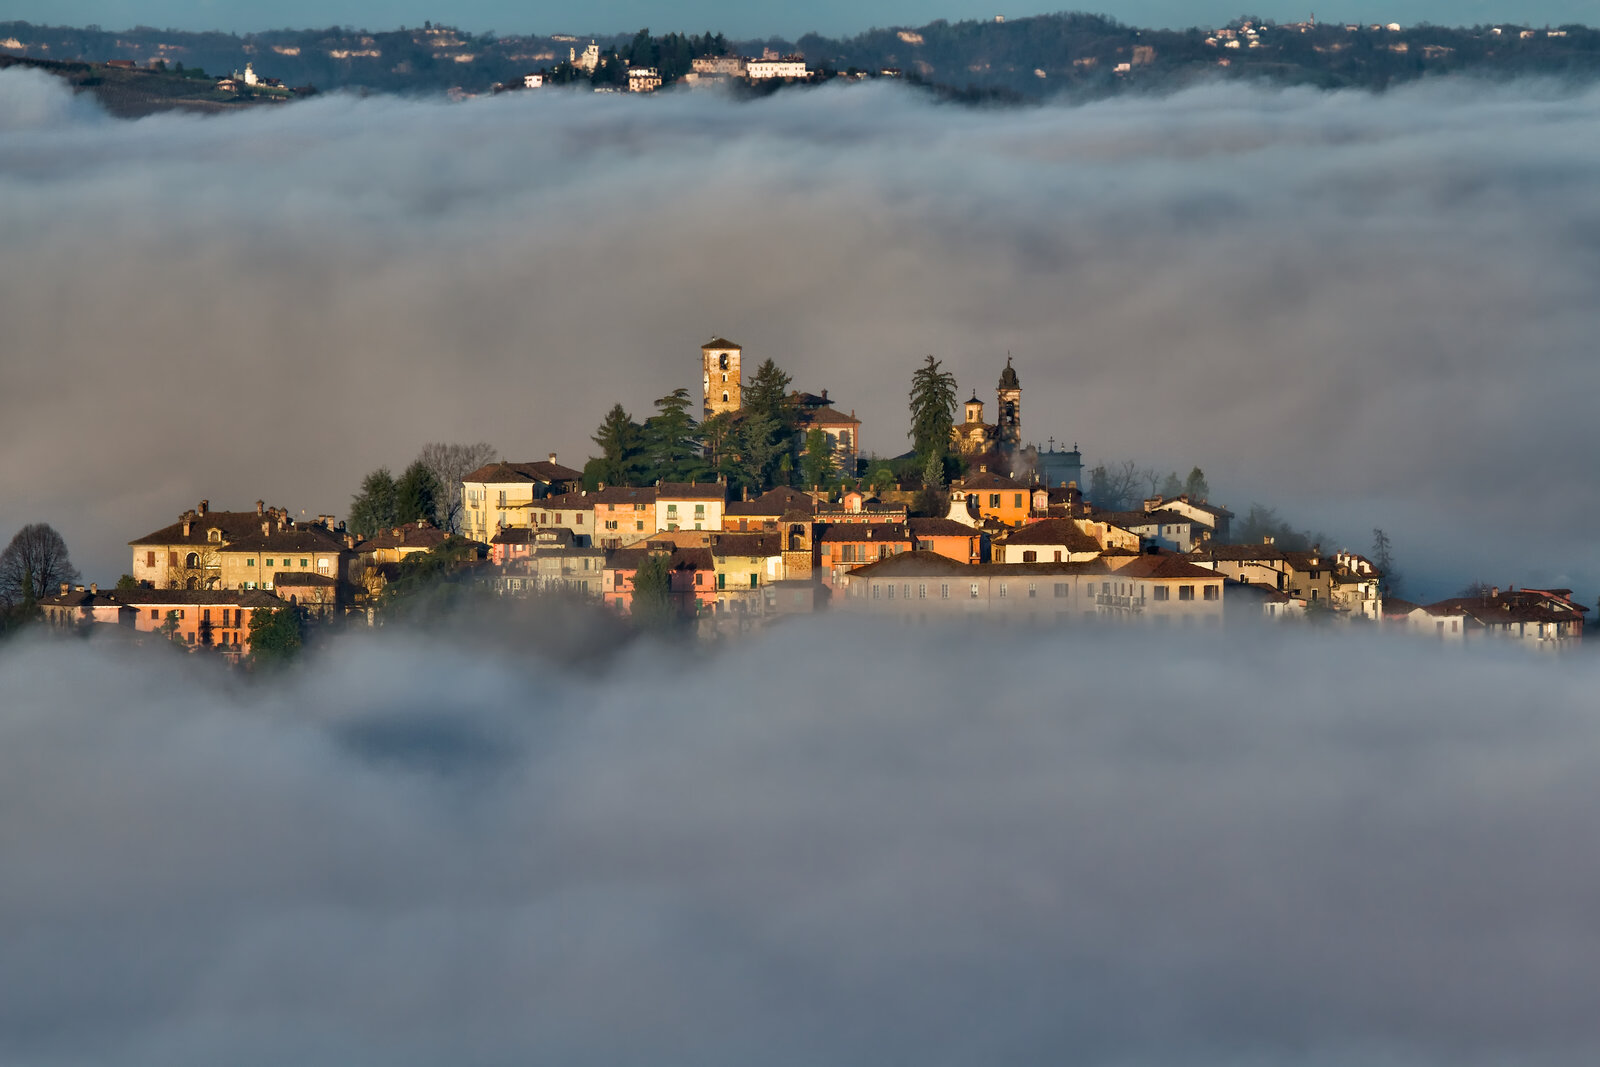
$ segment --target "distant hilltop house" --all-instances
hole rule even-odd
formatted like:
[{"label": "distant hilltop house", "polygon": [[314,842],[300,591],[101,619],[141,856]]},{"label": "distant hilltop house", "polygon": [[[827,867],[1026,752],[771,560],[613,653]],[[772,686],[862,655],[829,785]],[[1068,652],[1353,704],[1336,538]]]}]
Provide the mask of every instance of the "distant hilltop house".
[{"label": "distant hilltop house", "polygon": [[230,75],[217,80],[216,86],[219,90],[237,92],[241,86],[254,89],[259,88],[280,89],[284,88],[282,80],[275,78],[262,78],[254,71],[253,63],[247,63],[242,75],[236,70]]},{"label": "distant hilltop house", "polygon": [[787,56],[779,58],[750,59],[745,62],[745,76],[752,81],[770,79],[807,78],[809,73],[803,56]]},{"label": "distant hilltop house", "polygon": [[651,92],[661,87],[662,79],[657,69],[653,67],[633,67],[628,70],[629,92]]}]

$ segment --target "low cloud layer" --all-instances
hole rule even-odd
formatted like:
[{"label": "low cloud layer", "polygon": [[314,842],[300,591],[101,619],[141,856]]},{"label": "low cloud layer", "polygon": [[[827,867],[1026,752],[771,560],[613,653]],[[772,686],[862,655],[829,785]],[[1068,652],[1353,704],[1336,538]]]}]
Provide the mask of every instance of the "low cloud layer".
[{"label": "low cloud layer", "polygon": [[965,637],[962,656],[928,656],[948,634],[799,626],[699,662],[640,648],[596,679],[575,678],[553,662],[454,648],[395,632],[347,644],[278,684],[248,686],[170,659],[80,643],[15,647],[0,655],[0,929],[0,1058],[9,1064],[750,1064],[1379,1064],[1402,1067],[1505,1063],[1550,1067],[1594,1063],[1600,1041],[1591,999],[1600,971],[1594,912],[1600,868],[1586,847],[1599,797],[1593,663],[1447,654],[1435,646],[1293,639],[1237,644]]},{"label": "low cloud layer", "polygon": [[1379,96],[1212,85],[1175,96],[1004,111],[955,110],[886,86],[787,94],[752,105],[687,94],[644,100],[529,93],[465,104],[338,96],[215,120],[172,115],[122,123],[94,115],[32,72],[0,71],[0,112],[12,116],[0,157],[0,317],[7,324],[0,394],[0,526],[54,522],[92,577],[126,570],[125,543],[202,499],[237,508],[262,497],[296,511],[342,513],[363,472],[408,461],[426,439],[490,439],[509,457],[583,458],[600,415],[618,399],[637,415],[674,386],[698,387],[698,343],[724,333],[860,414],[867,448],[903,451],[907,377],[929,351],[988,399],[1008,350],[1022,372],[1024,435],[1080,443],[1089,459],[1206,468],[1216,497],[1240,510],[1261,499],[1359,549],[1384,525],[1407,569],[1444,595],[1469,579],[1575,586],[1586,601],[1600,581],[1592,452],[1600,214],[1591,192],[1600,173],[1600,94],[1551,84],[1428,83]]}]

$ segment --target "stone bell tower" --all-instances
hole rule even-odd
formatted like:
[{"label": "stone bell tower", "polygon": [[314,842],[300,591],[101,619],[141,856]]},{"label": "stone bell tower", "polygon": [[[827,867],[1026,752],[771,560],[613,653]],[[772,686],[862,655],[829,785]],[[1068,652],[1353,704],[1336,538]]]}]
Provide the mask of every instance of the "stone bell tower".
[{"label": "stone bell tower", "polygon": [[740,410],[742,405],[741,346],[718,336],[701,346],[704,375],[702,420],[721,413]]},{"label": "stone bell tower", "polygon": [[1018,449],[1021,443],[1020,420],[1020,381],[1009,357],[1000,377],[997,390],[998,407],[996,436],[1001,447],[1010,450]]}]

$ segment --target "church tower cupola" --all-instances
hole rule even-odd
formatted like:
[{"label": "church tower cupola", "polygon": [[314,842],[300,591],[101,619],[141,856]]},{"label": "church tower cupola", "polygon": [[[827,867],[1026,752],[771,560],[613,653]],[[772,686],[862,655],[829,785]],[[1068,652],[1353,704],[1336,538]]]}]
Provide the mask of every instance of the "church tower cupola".
[{"label": "church tower cupola", "polygon": [[1021,443],[1020,418],[1020,380],[1008,354],[1007,364],[1000,375],[997,392],[998,409],[996,435],[1001,446],[1010,449],[1020,448]]}]

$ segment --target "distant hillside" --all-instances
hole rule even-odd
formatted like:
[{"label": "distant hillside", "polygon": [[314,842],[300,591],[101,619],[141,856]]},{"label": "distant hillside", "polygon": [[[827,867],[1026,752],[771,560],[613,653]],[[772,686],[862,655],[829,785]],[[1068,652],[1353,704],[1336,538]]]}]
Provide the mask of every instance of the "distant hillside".
[{"label": "distant hillside", "polygon": [[287,92],[226,92],[218,90],[214,78],[154,69],[121,68],[103,63],[67,62],[21,58],[0,54],[0,67],[25,66],[43,70],[64,79],[80,91],[92,93],[111,114],[126,118],[135,118],[162,111],[183,110],[204,113],[218,113],[258,105],[284,102],[294,94]]},{"label": "distant hillside", "polygon": [[[1466,28],[1323,25],[1240,21],[1225,27],[1179,31],[1140,30],[1097,15],[1057,14],[1003,21],[934,22],[921,27],[876,29],[845,40],[808,35],[798,40],[732,42],[733,51],[759,55],[763,47],[804,54],[812,68],[830,72],[898,70],[913,79],[977,98],[1039,97],[1064,93],[1098,95],[1132,89],[1180,86],[1201,77],[1261,78],[1284,84],[1378,88],[1432,74],[1468,71],[1497,75],[1533,73],[1591,78],[1600,73],[1600,32],[1583,26],[1535,28],[1508,25]],[[258,73],[293,85],[403,92],[434,92],[456,87],[477,92],[556,66],[593,39],[604,49],[627,49],[634,36],[479,36],[442,26],[370,32],[337,27],[240,35],[165,31],[142,27],[120,32],[0,22],[0,51],[46,60],[84,61],[131,60],[142,67],[157,61],[219,75],[253,62]]]}]

